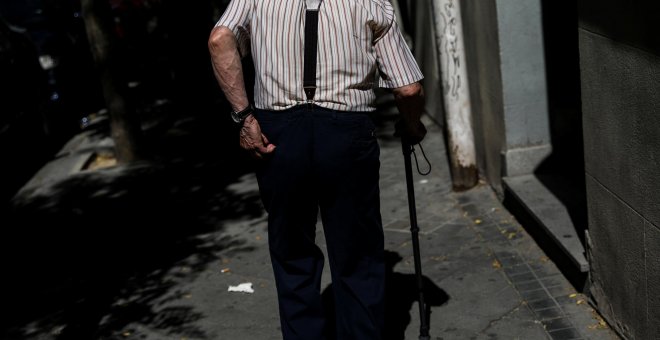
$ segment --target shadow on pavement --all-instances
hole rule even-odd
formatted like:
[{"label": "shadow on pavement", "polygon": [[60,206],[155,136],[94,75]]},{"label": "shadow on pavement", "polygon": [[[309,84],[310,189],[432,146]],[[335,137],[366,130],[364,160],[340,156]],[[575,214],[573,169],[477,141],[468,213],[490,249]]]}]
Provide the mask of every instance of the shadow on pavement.
[{"label": "shadow on pavement", "polygon": [[[415,274],[406,274],[394,272],[394,266],[403,259],[397,252],[387,251],[385,253],[386,270],[385,313],[385,327],[383,331],[383,340],[401,340],[405,339],[405,332],[411,321],[411,312],[416,313],[417,309],[412,311],[413,307],[418,299],[417,283]],[[423,276],[426,303],[428,307],[427,313],[431,314],[430,307],[435,306],[440,306],[446,303],[450,298],[446,292],[431,281],[428,277]],[[335,329],[335,304],[333,298],[332,283],[325,288],[322,294],[323,303],[327,318],[329,327],[328,339],[332,339],[336,338]]]},{"label": "shadow on pavement", "polygon": [[246,241],[222,234],[225,220],[258,217],[264,213],[257,192],[234,190],[228,187],[250,168],[249,164],[228,141],[238,140],[219,118],[199,117],[177,117],[167,128],[150,136],[152,160],[129,166],[79,172],[62,181],[30,190],[17,196],[3,219],[0,260],[3,270],[3,308],[9,312],[0,322],[0,339],[62,339],[125,338],[119,332],[130,324],[182,337],[205,337],[204,331],[195,325],[204,316],[189,306],[159,307],[164,302],[182,299],[181,285],[191,281],[212,262],[226,255],[254,250]]},{"label": "shadow on pavement", "polygon": [[[10,205],[1,203],[0,265],[3,270],[2,304],[7,313],[0,321],[0,339],[123,339],[129,336],[124,330],[136,327],[181,338],[209,338],[197,324],[205,316],[191,306],[168,303],[182,299],[182,285],[191,282],[213,262],[239,252],[249,252],[254,249],[242,239],[222,234],[227,220],[262,218],[264,212],[257,192],[234,190],[229,187],[253,167],[238,147],[238,131],[234,131],[227,106],[205,103],[186,109],[181,102],[196,102],[192,100],[181,100],[171,109],[140,112],[150,159],[133,165],[81,171],[63,179],[23,191],[16,196]],[[400,339],[410,320],[410,310],[416,298],[414,276],[391,271],[397,260],[392,263],[388,276],[393,314],[392,331]],[[399,116],[392,112],[395,103],[390,98],[379,104],[382,113],[375,117],[378,127],[388,126]],[[107,119],[91,125],[84,131],[93,139],[103,139],[110,134]],[[439,305],[447,300],[446,294],[427,279],[431,305]],[[92,143],[76,152],[108,153],[112,147]],[[389,130],[379,137],[382,143],[390,143],[398,141]]]}]

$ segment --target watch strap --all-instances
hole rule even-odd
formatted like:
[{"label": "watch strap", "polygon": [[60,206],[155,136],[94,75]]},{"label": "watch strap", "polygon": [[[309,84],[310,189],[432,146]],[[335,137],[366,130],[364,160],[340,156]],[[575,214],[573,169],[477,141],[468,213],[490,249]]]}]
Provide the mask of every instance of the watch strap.
[{"label": "watch strap", "polygon": [[253,113],[253,108],[251,104],[249,104],[246,108],[238,112],[234,111],[231,112],[232,119],[237,123],[243,123],[243,122],[249,115]]}]

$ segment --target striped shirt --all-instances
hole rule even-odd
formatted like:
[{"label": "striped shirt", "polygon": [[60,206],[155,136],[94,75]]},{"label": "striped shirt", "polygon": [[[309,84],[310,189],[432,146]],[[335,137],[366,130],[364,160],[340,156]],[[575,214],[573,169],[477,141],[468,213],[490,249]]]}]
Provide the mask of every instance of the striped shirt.
[{"label": "striped shirt", "polygon": [[[411,84],[422,79],[423,75],[405,42],[397,25],[392,7],[388,0],[323,0],[319,9],[318,39],[315,104],[330,109],[342,111],[374,111],[376,78],[380,87],[395,88]],[[251,53],[255,69],[254,101],[257,108],[269,110],[282,110],[307,102],[303,87],[304,31],[306,4],[305,0],[232,0],[216,26],[225,26],[235,33],[242,56]]]}]

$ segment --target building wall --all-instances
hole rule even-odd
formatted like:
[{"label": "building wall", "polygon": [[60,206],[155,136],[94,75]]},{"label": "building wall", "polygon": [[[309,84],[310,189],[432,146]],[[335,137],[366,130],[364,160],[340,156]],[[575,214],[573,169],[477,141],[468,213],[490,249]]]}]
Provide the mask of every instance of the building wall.
[{"label": "building wall", "polygon": [[617,330],[629,339],[660,339],[660,118],[660,37],[658,33],[657,15],[660,11],[660,4],[655,0],[628,2],[609,0],[579,0],[580,18],[579,33],[585,163],[589,217],[589,248],[591,266],[590,290],[599,310]]},{"label": "building wall", "polygon": [[495,189],[501,192],[501,177],[529,174],[551,153],[541,11],[541,0],[462,0],[462,16],[465,35],[468,72],[473,110],[473,122],[480,170]]},{"label": "building wall", "polygon": [[[548,110],[543,41],[542,27],[541,4],[540,0],[496,0],[500,51],[504,111],[505,115],[507,143],[508,149],[542,145],[549,143],[549,128],[547,122]],[[546,118],[541,122],[537,117]]]},{"label": "building wall", "polygon": [[479,171],[495,188],[500,188],[502,175],[501,152],[506,148],[502,88],[502,79],[500,69],[500,61],[496,6],[494,1],[468,0],[470,1],[462,1],[462,11],[465,41],[466,59],[468,66],[470,91],[472,102],[474,135]]}]

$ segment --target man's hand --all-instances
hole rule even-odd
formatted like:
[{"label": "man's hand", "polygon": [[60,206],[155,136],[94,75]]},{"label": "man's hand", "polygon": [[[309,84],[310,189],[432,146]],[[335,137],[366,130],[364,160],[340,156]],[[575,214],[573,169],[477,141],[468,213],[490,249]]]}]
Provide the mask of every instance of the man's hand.
[{"label": "man's hand", "polygon": [[419,144],[426,134],[426,129],[420,119],[424,110],[424,92],[421,83],[414,83],[408,85],[393,89],[393,93],[399,110],[401,114],[401,118],[396,125],[395,136],[399,136],[407,143],[411,145]]},{"label": "man's hand", "polygon": [[420,143],[426,135],[427,131],[423,123],[419,120],[415,120],[411,122],[407,122],[403,120],[399,120],[395,126],[395,131],[394,136],[401,137],[404,142],[410,145],[414,145]]},{"label": "man's hand", "polygon": [[250,114],[245,120],[240,132],[240,146],[247,151],[253,156],[258,159],[262,159],[266,155],[271,153],[275,150],[276,146],[270,143],[265,135],[261,131],[260,125],[254,117]]}]

